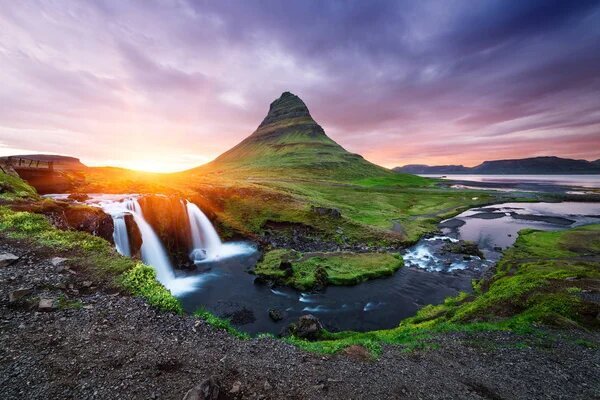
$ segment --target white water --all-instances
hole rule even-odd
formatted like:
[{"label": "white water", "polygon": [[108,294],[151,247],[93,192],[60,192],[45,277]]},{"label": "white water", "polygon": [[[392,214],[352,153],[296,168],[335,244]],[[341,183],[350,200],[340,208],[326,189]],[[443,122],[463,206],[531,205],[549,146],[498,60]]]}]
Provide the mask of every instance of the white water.
[{"label": "white water", "polygon": [[219,236],[210,221],[197,205],[188,201],[186,205],[192,239],[193,248],[190,256],[194,262],[213,260],[217,259],[221,256],[223,246]]},{"label": "white water", "polygon": [[160,240],[150,225],[145,219],[140,205],[136,198],[126,202],[126,206],[130,210],[142,236],[141,256],[143,262],[155,268],[157,280],[167,287],[169,282],[175,278],[171,264],[166,252]]},{"label": "white water", "polygon": [[116,247],[117,251],[122,255],[127,257],[131,257],[131,252],[126,223],[125,221],[124,214],[112,216],[114,225],[114,230],[113,237]]}]

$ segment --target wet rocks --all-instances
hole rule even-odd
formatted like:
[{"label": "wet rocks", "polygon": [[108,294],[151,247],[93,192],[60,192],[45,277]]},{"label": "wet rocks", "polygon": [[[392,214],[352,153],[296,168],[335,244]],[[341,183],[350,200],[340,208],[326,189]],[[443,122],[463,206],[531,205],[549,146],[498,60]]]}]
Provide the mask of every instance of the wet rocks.
[{"label": "wet rocks", "polygon": [[248,309],[244,307],[244,308],[231,312],[223,314],[223,318],[224,317],[230,320],[232,324],[237,325],[243,325],[252,323],[256,321],[256,319],[253,311]]},{"label": "wet rocks", "polygon": [[4,253],[0,254],[0,268],[7,267],[11,265],[19,260],[19,257],[11,253]]},{"label": "wet rocks", "polygon": [[439,228],[448,228],[452,229],[454,228],[458,228],[462,226],[466,223],[465,221],[457,218],[453,218],[443,222],[438,225]]},{"label": "wet rocks", "polygon": [[476,256],[482,259],[485,258],[483,254],[478,247],[476,243],[468,241],[460,241],[455,243],[446,243],[442,250],[446,252],[465,255],[470,256]]},{"label": "wet rocks", "polygon": [[89,199],[89,197],[87,194],[83,193],[73,193],[66,197],[70,200],[81,202],[83,202]]},{"label": "wet rocks", "polygon": [[220,391],[219,383],[216,377],[210,377],[188,391],[183,398],[183,400],[218,400]]},{"label": "wet rocks", "polygon": [[269,309],[268,313],[270,318],[274,321],[277,322],[285,318],[285,312],[281,310],[272,308],[273,309]]}]

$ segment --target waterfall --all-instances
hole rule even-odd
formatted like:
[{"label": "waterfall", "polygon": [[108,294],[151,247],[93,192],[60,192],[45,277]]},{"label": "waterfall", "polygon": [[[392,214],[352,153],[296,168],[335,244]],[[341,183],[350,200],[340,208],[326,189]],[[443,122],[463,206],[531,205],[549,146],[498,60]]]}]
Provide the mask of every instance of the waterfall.
[{"label": "waterfall", "polygon": [[157,280],[167,287],[169,286],[169,282],[175,278],[172,266],[165,250],[160,240],[150,225],[145,219],[140,205],[137,199],[131,199],[126,202],[127,209],[130,211],[140,231],[142,237],[141,256],[144,263],[153,267],[156,272]]},{"label": "waterfall", "polygon": [[192,240],[193,249],[190,256],[195,263],[203,260],[212,260],[221,257],[222,243],[215,229],[210,221],[197,205],[187,201],[186,204]]},{"label": "waterfall", "polygon": [[126,222],[123,214],[113,215],[114,230],[113,237],[116,247],[117,251],[122,255],[129,257],[131,257],[131,252],[127,229]]}]

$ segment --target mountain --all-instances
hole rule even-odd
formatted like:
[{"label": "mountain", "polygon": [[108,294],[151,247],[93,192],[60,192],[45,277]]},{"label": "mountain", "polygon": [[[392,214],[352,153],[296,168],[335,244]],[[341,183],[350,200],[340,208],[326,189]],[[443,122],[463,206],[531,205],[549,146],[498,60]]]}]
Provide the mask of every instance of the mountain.
[{"label": "mountain", "polygon": [[600,173],[600,160],[593,161],[569,159],[549,156],[550,157],[540,157],[517,159],[486,161],[476,166],[471,168],[460,165],[435,166],[419,165],[408,165],[392,169],[397,172],[420,174],[532,174],[595,174]]},{"label": "mountain", "polygon": [[357,178],[391,174],[391,171],[364,160],[362,156],[348,152],[344,148],[328,137],[323,129],[312,117],[305,103],[297,96],[289,92],[284,92],[279,98],[272,102],[265,118],[253,133],[237,145],[224,153],[212,162],[195,170],[218,170],[222,172],[235,172],[255,175],[260,174],[315,175],[324,178]]}]

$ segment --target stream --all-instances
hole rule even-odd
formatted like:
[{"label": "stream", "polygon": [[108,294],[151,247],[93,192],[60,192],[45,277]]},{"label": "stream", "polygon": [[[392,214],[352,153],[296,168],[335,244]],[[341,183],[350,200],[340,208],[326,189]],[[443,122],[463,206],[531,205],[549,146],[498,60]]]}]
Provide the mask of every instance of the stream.
[{"label": "stream", "polygon": [[[187,202],[182,204],[187,210],[194,246],[190,254],[197,267],[197,271],[187,272],[173,268],[162,245],[145,219],[135,195],[90,195],[87,204],[103,208],[115,221],[115,242],[118,248],[124,246],[124,224],[119,221],[126,214],[132,214],[142,234],[142,260],[157,269],[158,280],[181,300],[186,312],[193,312],[202,307],[220,316],[231,319],[234,325],[251,334],[263,332],[277,333],[300,316],[309,313],[316,315],[328,330],[334,331],[347,330],[363,331],[393,328],[403,319],[412,316],[424,305],[441,303],[447,297],[462,291],[471,292],[471,280],[479,278],[501,257],[501,251],[512,245],[521,229],[559,230],[592,223],[600,223],[600,203],[569,202],[555,203],[506,203],[471,209],[439,224],[441,234],[422,238],[419,243],[401,252],[406,265],[392,276],[372,280],[353,286],[331,286],[322,291],[313,293],[255,283],[255,276],[249,273],[260,257],[260,253],[251,242],[222,243],[208,219],[197,206]],[[476,242],[485,258],[451,253],[444,249],[445,244],[465,240]],[[276,309],[285,317],[276,323],[269,316],[269,309]],[[63,198],[67,195],[51,195],[55,198]],[[122,248],[120,254],[129,255]]]}]

